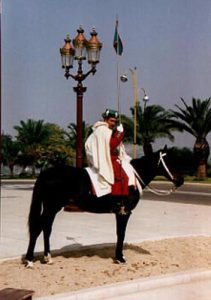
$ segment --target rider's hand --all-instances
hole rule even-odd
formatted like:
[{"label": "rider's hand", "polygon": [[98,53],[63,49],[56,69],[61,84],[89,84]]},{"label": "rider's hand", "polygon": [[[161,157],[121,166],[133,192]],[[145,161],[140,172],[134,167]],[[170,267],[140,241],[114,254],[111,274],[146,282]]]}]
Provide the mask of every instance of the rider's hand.
[{"label": "rider's hand", "polygon": [[117,126],[117,131],[121,132],[125,131],[124,130],[122,123]]}]

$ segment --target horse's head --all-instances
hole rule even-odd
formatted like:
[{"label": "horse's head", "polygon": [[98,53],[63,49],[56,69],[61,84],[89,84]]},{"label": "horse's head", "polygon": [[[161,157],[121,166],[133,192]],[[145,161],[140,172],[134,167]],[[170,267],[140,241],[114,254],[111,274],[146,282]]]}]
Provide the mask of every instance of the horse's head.
[{"label": "horse's head", "polygon": [[141,184],[143,188],[148,185],[150,181],[154,179],[155,176],[160,175],[164,176],[174,184],[176,188],[180,186],[184,183],[184,178],[178,168],[178,163],[175,157],[168,155],[168,151],[167,148],[165,148],[156,152],[153,152],[148,155],[142,157],[138,159],[134,159],[130,162],[135,169],[139,175],[141,179]]},{"label": "horse's head", "polygon": [[175,186],[177,188],[183,184],[184,182],[184,177],[180,171],[179,170],[179,163],[176,158],[177,157],[171,157],[168,153],[167,147],[162,150],[160,150],[157,152],[158,158],[158,175],[162,175],[164,176],[172,182]]}]

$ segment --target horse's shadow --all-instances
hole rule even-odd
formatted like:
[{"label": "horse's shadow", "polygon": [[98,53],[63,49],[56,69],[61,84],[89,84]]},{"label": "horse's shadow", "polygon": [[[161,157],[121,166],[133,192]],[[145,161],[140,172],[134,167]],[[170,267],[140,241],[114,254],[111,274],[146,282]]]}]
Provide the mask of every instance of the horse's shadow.
[{"label": "horse's shadow", "polygon": [[[76,244],[71,244],[63,247],[59,249],[52,250],[51,253],[52,258],[58,257],[61,256],[65,258],[73,258],[90,257],[97,256],[103,259],[115,258],[114,257],[116,244],[114,243],[93,244],[91,245],[85,246],[79,243],[74,243]],[[131,250],[141,255],[151,255],[151,253],[147,250],[138,245],[130,244],[131,243],[126,243],[124,247],[125,250]],[[36,252],[34,261],[38,261],[43,262],[43,252]]]},{"label": "horse's shadow", "polygon": [[[75,245],[72,245],[73,249],[71,249],[72,247],[70,246],[66,246],[60,249],[60,253],[62,253],[61,255],[67,258],[72,257],[79,258],[85,256],[89,257],[96,256],[101,257],[99,258],[105,259],[113,257],[115,252],[116,244],[114,243],[105,243],[101,244],[95,244],[87,246],[82,246],[81,244],[80,248],[73,250],[75,248]],[[125,251],[126,250],[128,249],[140,254],[150,255],[151,253],[143,248],[137,245],[129,244],[126,243],[124,247]]]}]

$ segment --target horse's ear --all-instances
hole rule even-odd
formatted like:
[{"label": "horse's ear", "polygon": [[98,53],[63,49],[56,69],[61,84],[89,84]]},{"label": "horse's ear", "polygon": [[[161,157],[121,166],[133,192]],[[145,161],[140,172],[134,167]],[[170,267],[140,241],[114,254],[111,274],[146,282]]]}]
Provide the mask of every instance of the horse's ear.
[{"label": "horse's ear", "polygon": [[168,148],[166,144],[163,149],[164,152],[167,152]]}]

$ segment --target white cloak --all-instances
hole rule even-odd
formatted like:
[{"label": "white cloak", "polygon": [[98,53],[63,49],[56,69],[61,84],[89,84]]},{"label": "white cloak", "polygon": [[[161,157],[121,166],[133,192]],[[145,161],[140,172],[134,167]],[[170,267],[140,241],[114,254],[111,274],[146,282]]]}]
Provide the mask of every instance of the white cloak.
[{"label": "white cloak", "polygon": [[[107,123],[103,121],[99,121],[94,124],[93,128],[93,132],[88,138],[85,144],[85,148],[87,160],[89,166],[87,170],[90,176],[97,195],[99,197],[109,193],[111,193],[111,187],[114,182],[114,176],[110,153],[110,141],[112,133],[112,130],[109,128]],[[122,142],[119,147],[120,152],[119,157],[120,162],[129,179],[129,185],[136,185],[135,175],[133,168],[130,164],[131,157],[127,155]]]}]

